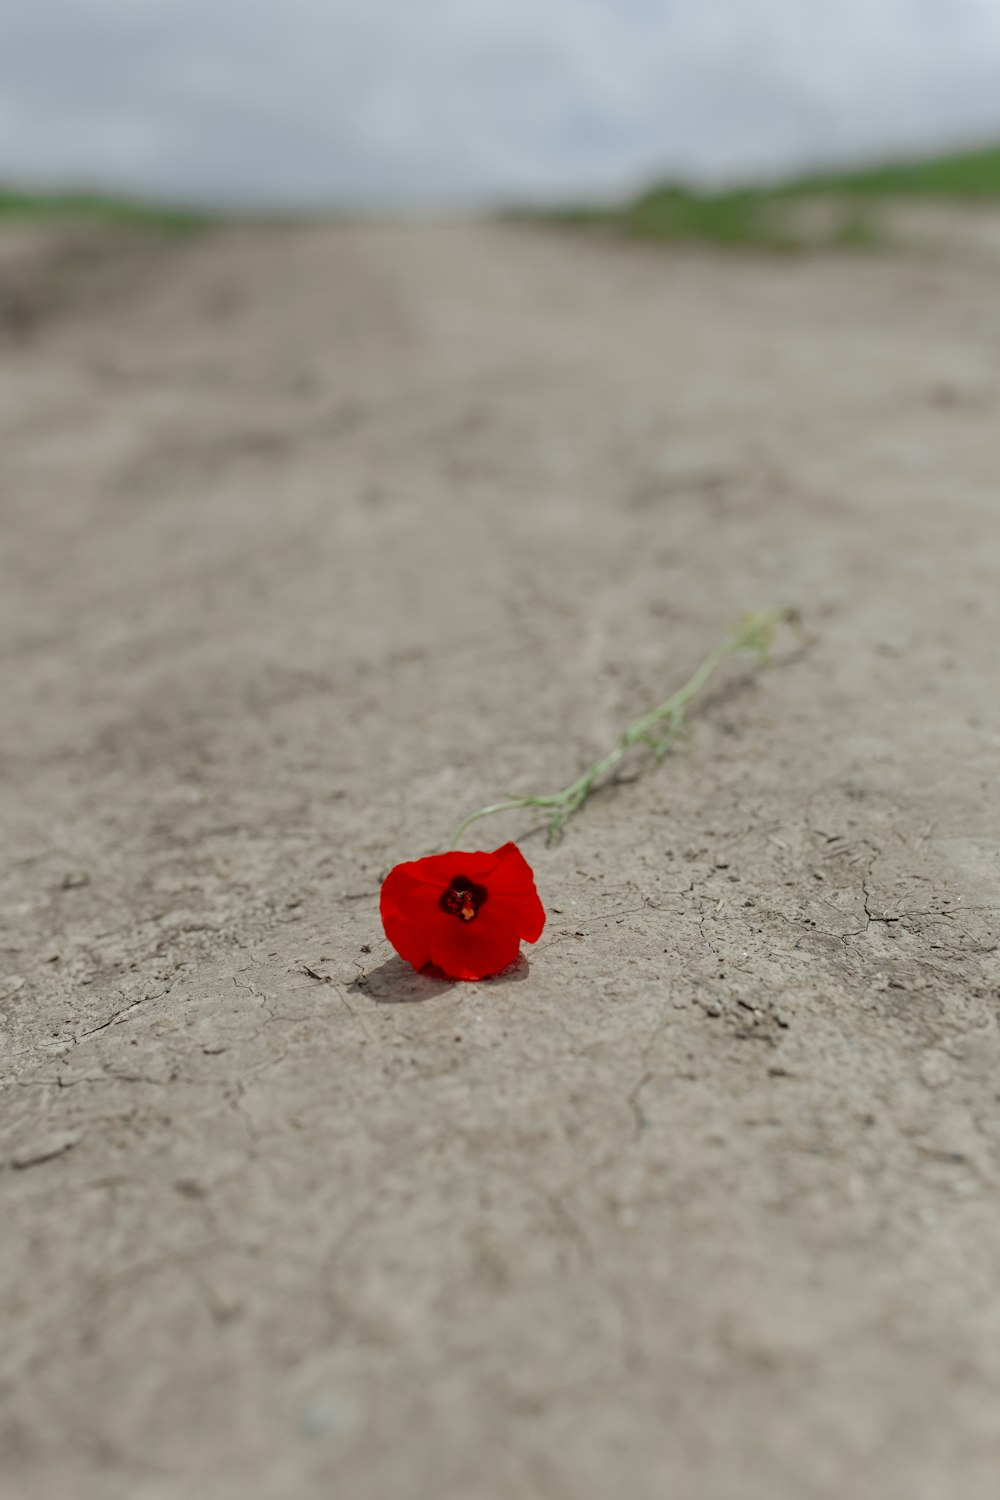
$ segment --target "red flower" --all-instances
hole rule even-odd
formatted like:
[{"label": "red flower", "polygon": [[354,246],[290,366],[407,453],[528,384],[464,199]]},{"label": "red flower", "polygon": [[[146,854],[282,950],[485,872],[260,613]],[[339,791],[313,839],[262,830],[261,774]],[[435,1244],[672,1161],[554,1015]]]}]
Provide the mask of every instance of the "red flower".
[{"label": "red flower", "polygon": [[386,936],[399,955],[419,970],[431,963],[452,979],[477,980],[499,972],[517,958],[521,941],[536,942],[544,927],[545,914],[534,884],[533,872],[514,842],[509,842],[492,852],[451,852],[399,864],[387,875],[381,890],[381,915]]}]

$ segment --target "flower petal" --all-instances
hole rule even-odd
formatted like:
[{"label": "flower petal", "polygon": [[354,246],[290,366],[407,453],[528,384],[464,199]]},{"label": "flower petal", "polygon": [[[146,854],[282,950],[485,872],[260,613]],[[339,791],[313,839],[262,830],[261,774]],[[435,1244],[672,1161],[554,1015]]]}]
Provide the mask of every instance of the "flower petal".
[{"label": "flower petal", "polygon": [[466,924],[449,917],[431,934],[431,961],[450,977],[465,980],[477,980],[495,974],[515,961],[520,951],[520,941],[516,930],[501,919],[488,917],[484,907],[475,921]]},{"label": "flower petal", "polygon": [[545,912],[535,886],[533,872],[519,849],[512,841],[495,852],[501,857],[489,880],[488,887],[494,912],[503,912],[504,916],[517,927],[519,937],[524,941],[536,942],[545,925]]}]

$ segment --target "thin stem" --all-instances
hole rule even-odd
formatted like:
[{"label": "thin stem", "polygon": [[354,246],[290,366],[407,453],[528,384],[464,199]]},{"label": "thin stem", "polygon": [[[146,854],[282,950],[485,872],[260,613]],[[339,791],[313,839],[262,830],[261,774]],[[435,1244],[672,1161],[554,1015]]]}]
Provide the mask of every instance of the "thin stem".
[{"label": "thin stem", "polygon": [[[548,835],[550,843],[558,837],[567,819],[582,806],[598,782],[618,764],[631,747],[643,743],[651,748],[658,762],[669,752],[683,729],[688,705],[704,686],[725,659],[742,651],[750,651],[767,662],[775,627],[783,621],[796,622],[794,611],[779,608],[749,615],[703,660],[686,683],[662,703],[628,726],[613,747],[563,790],[554,794],[516,797],[486,806],[466,817],[457,827],[451,846],[455,848],[466,829],[481,819],[501,812],[529,808],[549,810]],[[658,736],[655,731],[664,721],[668,721],[666,731]]]}]

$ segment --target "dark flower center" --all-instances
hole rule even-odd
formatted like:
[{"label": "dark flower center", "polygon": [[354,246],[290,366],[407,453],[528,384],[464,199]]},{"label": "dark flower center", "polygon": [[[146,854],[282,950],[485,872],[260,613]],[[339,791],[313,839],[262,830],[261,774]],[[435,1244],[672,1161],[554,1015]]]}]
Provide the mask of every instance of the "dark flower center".
[{"label": "dark flower center", "polygon": [[466,875],[460,874],[455,876],[440,898],[439,905],[443,911],[466,922],[472,921],[476,916],[480,908],[488,898],[488,892],[485,887],[474,882]]}]

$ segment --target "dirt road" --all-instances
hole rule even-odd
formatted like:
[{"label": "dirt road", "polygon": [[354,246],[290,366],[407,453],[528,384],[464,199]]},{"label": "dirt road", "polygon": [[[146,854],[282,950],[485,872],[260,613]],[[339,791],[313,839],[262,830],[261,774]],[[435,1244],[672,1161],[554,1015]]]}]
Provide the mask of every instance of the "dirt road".
[{"label": "dirt road", "polygon": [[[999,792],[1000,320],[995,268],[914,258],[771,259],[672,254],[506,226],[459,225],[227,231],[175,241],[11,239],[0,266],[3,717],[0,1442],[8,1494],[21,1500],[663,1500],[995,1500],[1000,1472],[1000,796]],[[407,972],[381,937],[376,891],[387,868],[444,842],[460,815],[501,794],[560,787],[683,678],[743,610],[788,602],[802,608],[812,644],[783,639],[771,670],[728,669],[672,760],[595,798],[555,848],[524,838],[549,915],[544,936],[511,976],[457,987]],[[523,816],[481,826],[485,848],[531,827]]]}]

